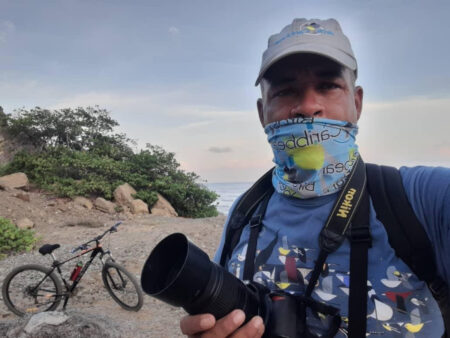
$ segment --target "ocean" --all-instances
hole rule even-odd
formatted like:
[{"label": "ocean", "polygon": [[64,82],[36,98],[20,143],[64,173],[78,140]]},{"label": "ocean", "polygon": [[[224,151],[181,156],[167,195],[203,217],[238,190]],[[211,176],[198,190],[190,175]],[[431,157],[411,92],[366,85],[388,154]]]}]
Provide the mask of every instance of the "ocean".
[{"label": "ocean", "polygon": [[248,189],[252,184],[251,182],[236,182],[232,183],[206,183],[205,185],[211,190],[215,192],[219,195],[217,208],[220,213],[227,215],[234,201],[238,197]]}]

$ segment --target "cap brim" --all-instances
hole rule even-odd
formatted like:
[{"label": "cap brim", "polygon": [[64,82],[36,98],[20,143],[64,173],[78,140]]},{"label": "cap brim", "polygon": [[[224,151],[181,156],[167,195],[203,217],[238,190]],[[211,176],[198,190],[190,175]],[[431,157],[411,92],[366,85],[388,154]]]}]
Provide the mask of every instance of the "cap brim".
[{"label": "cap brim", "polygon": [[269,59],[266,63],[261,69],[255,83],[255,87],[259,84],[266,71],[275,63],[285,57],[293,54],[302,53],[306,53],[317,54],[329,58],[346,67],[354,71],[357,69],[357,64],[355,59],[351,56],[344,52],[340,50],[326,45],[310,44],[296,44],[290,47],[285,49],[279,53],[275,52],[273,53],[273,57]]}]

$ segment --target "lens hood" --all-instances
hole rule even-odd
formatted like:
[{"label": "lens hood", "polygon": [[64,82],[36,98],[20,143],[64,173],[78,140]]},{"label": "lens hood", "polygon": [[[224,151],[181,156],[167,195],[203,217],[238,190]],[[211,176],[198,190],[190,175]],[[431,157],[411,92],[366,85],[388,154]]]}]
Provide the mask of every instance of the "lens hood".
[{"label": "lens hood", "polygon": [[212,267],[208,255],[188,240],[184,234],[180,233],[174,233],[162,240],[152,251],[144,265],[141,276],[141,284],[144,291],[149,295],[175,306],[184,306],[193,303],[206,287],[210,276]]}]

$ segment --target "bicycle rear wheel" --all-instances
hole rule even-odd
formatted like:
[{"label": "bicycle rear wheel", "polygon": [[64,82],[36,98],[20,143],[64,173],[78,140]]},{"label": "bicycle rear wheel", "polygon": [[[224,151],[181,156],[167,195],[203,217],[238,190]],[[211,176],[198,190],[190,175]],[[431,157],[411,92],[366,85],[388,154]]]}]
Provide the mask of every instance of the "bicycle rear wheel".
[{"label": "bicycle rear wheel", "polygon": [[137,311],[143,306],[143,295],[139,285],[134,276],[123,267],[120,265],[112,261],[107,261],[104,266],[102,272],[102,278],[105,286],[108,292],[115,301],[123,308],[130,311]]},{"label": "bicycle rear wheel", "polygon": [[13,269],[6,277],[3,283],[2,290],[2,294],[5,305],[14,313],[19,316],[23,316],[27,314],[32,314],[40,312],[55,310],[60,303],[63,289],[59,279],[51,269],[37,264],[28,264]]}]

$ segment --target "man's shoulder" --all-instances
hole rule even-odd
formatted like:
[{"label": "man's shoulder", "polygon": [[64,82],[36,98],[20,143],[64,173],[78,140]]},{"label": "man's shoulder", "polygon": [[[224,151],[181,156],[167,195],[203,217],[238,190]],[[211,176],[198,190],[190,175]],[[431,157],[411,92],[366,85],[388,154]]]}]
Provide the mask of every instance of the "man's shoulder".
[{"label": "man's shoulder", "polygon": [[439,178],[440,179],[444,179],[448,182],[450,182],[450,169],[442,166],[411,166],[413,167],[405,166],[401,166],[399,170],[403,180],[407,182],[411,180],[431,180]]},{"label": "man's shoulder", "polygon": [[399,170],[402,177],[404,183],[417,182],[421,183],[425,183],[428,181],[440,180],[444,180],[444,183],[450,183],[450,168],[447,168],[439,166],[416,166],[412,167],[402,166]]},{"label": "man's shoulder", "polygon": [[421,206],[423,207],[427,205],[431,202],[440,203],[445,203],[450,201],[450,168],[425,166],[418,166],[414,167],[401,167],[399,171],[401,175],[404,188],[408,198],[414,208]]},{"label": "man's shoulder", "polygon": [[[420,200],[427,200],[428,204],[434,200],[435,201],[440,203],[444,200],[450,201],[450,168],[426,166],[416,166],[412,167],[402,166],[399,170],[407,198],[412,205],[413,209],[417,212],[419,207],[424,205]],[[286,203],[286,199],[290,199],[285,196],[279,196],[280,194],[276,192],[274,194],[276,198],[271,198],[270,203],[271,205],[275,204],[292,205],[293,209],[300,207],[294,203]],[[244,193],[235,200],[231,208],[230,208],[226,225],[228,225],[231,216],[239,203],[246,194]],[[325,199],[319,198],[317,202],[319,209]]]}]

